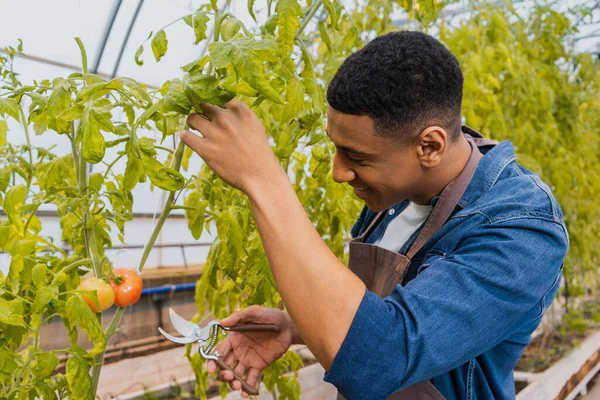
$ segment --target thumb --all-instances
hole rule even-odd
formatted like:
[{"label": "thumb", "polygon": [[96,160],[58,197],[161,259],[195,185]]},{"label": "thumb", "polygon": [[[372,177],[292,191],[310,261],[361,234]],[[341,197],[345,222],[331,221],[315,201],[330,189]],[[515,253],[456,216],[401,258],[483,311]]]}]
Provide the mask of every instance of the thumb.
[{"label": "thumb", "polygon": [[221,325],[228,327],[244,323],[249,323],[254,322],[258,323],[262,322],[261,317],[263,313],[263,307],[257,306],[252,306],[250,307],[233,313],[229,316],[220,321]]}]

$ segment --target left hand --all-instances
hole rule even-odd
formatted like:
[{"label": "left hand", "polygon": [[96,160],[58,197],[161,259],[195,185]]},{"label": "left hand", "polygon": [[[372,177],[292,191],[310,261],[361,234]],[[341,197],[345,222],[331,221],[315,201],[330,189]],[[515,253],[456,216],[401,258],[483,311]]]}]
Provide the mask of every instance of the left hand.
[{"label": "left hand", "polygon": [[197,135],[189,131],[180,132],[180,137],[183,142],[198,154],[219,177],[232,186],[238,188],[248,195],[248,190],[258,183],[267,180],[275,174],[282,171],[268,142],[264,126],[256,115],[245,103],[234,99],[221,107],[205,103],[201,104],[202,111],[209,119],[195,113],[188,116],[187,121],[189,127],[200,132],[202,136]]}]

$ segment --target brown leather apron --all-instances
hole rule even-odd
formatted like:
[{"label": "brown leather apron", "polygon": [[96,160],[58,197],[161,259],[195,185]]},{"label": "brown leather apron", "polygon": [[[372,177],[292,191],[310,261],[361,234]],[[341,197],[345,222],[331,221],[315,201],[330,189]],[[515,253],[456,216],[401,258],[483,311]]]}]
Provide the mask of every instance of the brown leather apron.
[{"label": "brown leather apron", "polygon": [[[363,234],[350,242],[349,267],[352,272],[360,278],[369,290],[381,297],[385,297],[391,294],[396,284],[402,284],[412,258],[423,246],[443,225],[452,213],[473,177],[481,155],[477,145],[495,144],[496,142],[482,138],[481,135],[467,127],[463,127],[463,132],[467,133],[466,137],[472,149],[471,155],[461,174],[446,186],[420,233],[408,251],[407,256],[370,244],[364,243],[365,238],[383,218],[386,212],[380,212],[368,227]],[[388,396],[388,400],[444,400],[444,398],[428,379]],[[338,393],[337,400],[345,400],[343,396]]]}]

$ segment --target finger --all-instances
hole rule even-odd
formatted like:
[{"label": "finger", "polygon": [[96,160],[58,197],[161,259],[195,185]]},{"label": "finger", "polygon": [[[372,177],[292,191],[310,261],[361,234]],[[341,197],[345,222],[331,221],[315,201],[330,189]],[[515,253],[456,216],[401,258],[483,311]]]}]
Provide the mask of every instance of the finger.
[{"label": "finger", "polygon": [[180,139],[189,147],[193,150],[203,159],[206,152],[206,139],[189,131],[186,130],[179,133]]},{"label": "finger", "polygon": [[192,113],[187,117],[186,121],[188,126],[193,129],[202,133],[203,136],[206,136],[206,133],[210,131],[211,121],[201,115],[197,113]]},{"label": "finger", "polygon": [[[232,371],[226,370],[222,370],[219,375],[220,378],[225,381],[230,381],[234,379],[234,375],[233,375]],[[235,357],[233,353],[234,352],[230,352],[224,359],[225,365],[226,363],[229,367],[233,368],[235,364]]]},{"label": "finger", "polygon": [[207,103],[200,103],[199,106],[203,113],[204,114],[211,120],[213,120],[219,113],[223,111],[223,108],[219,107],[219,106]]},{"label": "finger", "polygon": [[246,382],[247,382],[249,386],[256,387],[258,382],[261,374],[261,370],[252,367],[248,370],[247,377]]},{"label": "finger", "polygon": [[248,106],[243,102],[237,99],[233,99],[227,103],[223,104],[223,108],[236,111],[236,110],[240,110],[248,108]]},{"label": "finger", "polygon": [[[234,372],[238,375],[243,378],[246,373],[247,365],[241,361],[239,361],[235,367]],[[235,390],[239,390],[243,387],[242,386],[241,382],[237,380],[233,380],[230,384],[231,388]]]},{"label": "finger", "polygon": [[[261,371],[259,369],[253,368],[251,367],[248,371],[246,381],[249,386],[256,388],[259,386],[260,382],[259,378],[260,378]],[[243,390],[241,394],[243,398],[247,398],[251,395]]]},{"label": "finger", "polygon": [[213,374],[217,369],[217,367],[216,363],[212,360],[208,360],[207,365],[207,371],[209,374]]}]

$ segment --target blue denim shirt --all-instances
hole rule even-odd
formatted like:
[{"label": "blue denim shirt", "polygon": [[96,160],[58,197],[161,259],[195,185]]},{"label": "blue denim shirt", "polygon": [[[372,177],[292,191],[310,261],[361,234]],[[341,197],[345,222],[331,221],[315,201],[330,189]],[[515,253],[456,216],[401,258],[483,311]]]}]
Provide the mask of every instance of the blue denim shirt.
[{"label": "blue denim shirt", "polygon": [[[446,399],[514,399],[515,395],[513,370],[530,338],[559,289],[563,263],[569,244],[561,210],[550,190],[537,176],[519,165],[511,142],[506,141],[497,145],[479,148],[486,155],[480,160],[476,173],[449,220],[415,256],[410,265],[405,286],[397,285],[391,295],[383,299],[367,290],[347,335],[325,378],[348,399],[385,399],[390,394],[425,380],[430,380]],[[387,215],[365,241],[372,243],[382,235],[388,223],[406,207],[407,201],[394,206],[395,212]],[[353,237],[362,234],[376,214],[365,208],[352,231]],[[398,252],[404,254],[417,236],[419,229]]]}]

